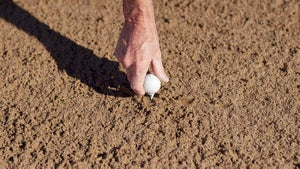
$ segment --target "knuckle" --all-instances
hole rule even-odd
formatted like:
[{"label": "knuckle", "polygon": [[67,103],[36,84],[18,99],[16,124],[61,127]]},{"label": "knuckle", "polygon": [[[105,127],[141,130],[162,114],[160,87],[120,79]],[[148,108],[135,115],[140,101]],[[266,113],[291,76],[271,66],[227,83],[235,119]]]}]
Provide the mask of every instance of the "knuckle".
[{"label": "knuckle", "polygon": [[119,61],[125,69],[128,69],[131,65],[131,61],[128,59],[125,58],[127,57],[122,57],[124,58],[118,59]]},{"label": "knuckle", "polygon": [[139,59],[135,62],[134,66],[137,72],[139,72],[147,68],[148,65],[146,64],[150,64],[147,62],[149,61],[143,58],[140,58],[142,59]]}]

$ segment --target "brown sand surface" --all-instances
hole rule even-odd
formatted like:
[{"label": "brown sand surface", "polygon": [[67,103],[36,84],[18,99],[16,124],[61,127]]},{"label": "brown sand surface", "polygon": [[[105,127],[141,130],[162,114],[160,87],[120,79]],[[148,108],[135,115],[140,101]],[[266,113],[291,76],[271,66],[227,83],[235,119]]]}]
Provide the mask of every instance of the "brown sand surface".
[{"label": "brown sand surface", "polygon": [[121,1],[100,0],[1,0],[0,2],[0,168],[178,168],[300,168],[300,25],[299,0],[235,0],[231,1],[207,0],[155,0],[156,21],[159,34],[163,60],[170,82],[164,84],[159,92],[152,101],[146,96],[139,98],[132,96],[124,71],[112,54],[121,28],[123,19]]}]

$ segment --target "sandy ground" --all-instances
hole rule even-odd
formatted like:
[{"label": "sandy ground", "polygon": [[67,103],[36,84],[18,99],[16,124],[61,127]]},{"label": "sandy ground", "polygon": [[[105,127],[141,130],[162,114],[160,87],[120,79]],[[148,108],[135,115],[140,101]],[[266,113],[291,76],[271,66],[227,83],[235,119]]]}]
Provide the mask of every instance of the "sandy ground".
[{"label": "sandy ground", "polygon": [[155,1],[156,18],[164,64],[170,79],[170,83],[164,83],[161,89],[152,101],[146,96],[138,99],[132,95],[123,69],[112,54],[122,25],[122,16],[121,1],[101,0],[17,0],[13,2],[6,0],[0,0],[0,164],[1,168],[152,168],[300,168],[300,25],[299,0],[226,1],[210,0],[167,0]]}]

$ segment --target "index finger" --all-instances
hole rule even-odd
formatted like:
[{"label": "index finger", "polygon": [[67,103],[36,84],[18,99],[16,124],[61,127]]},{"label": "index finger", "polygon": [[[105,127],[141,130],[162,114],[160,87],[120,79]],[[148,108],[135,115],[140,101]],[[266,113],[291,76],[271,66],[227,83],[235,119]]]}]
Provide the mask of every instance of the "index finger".
[{"label": "index finger", "polygon": [[128,77],[130,82],[131,88],[137,95],[141,96],[145,94],[145,91],[143,86],[146,74],[148,70],[148,68],[146,67],[139,69],[135,66],[128,70],[129,77]]}]

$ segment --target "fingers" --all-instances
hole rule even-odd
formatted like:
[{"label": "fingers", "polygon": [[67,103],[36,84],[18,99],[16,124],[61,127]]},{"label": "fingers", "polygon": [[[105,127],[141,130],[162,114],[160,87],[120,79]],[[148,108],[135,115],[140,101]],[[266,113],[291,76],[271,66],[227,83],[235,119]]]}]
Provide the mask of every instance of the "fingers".
[{"label": "fingers", "polygon": [[153,59],[151,63],[152,73],[157,76],[160,80],[164,82],[168,82],[169,80],[169,79],[164,70],[164,67],[163,67],[161,59]]},{"label": "fingers", "polygon": [[[145,91],[143,86],[146,74],[147,74],[148,68],[147,64],[140,64],[133,65],[129,67],[126,69],[127,73],[127,77],[130,82],[131,89],[138,95],[141,96],[145,94]],[[153,59],[151,63],[152,73],[156,75],[160,80],[164,82],[168,82],[169,80],[169,79],[164,70],[164,68],[160,59],[157,60]]]},{"label": "fingers", "polygon": [[145,94],[145,91],[143,86],[145,78],[148,68],[149,67],[142,67],[140,68],[136,66],[132,66],[127,69],[127,77],[130,82],[131,89],[137,94],[137,95],[142,96]]}]

